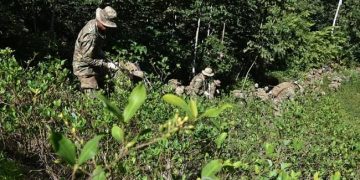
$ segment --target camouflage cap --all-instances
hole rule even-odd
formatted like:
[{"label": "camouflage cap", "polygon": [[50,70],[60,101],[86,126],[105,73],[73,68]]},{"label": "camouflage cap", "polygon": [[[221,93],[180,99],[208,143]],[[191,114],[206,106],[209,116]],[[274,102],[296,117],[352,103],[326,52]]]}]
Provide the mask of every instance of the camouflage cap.
[{"label": "camouflage cap", "polygon": [[113,19],[117,17],[117,13],[116,12],[112,7],[108,6],[103,9],[99,8],[96,9],[96,20],[97,20],[102,24],[107,27],[117,28],[115,27],[117,27],[116,23],[112,22]]}]

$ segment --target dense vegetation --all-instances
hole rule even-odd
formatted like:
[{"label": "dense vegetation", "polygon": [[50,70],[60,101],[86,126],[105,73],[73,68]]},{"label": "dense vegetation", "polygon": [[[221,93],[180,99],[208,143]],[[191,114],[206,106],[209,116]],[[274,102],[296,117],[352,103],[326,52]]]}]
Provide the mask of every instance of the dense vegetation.
[{"label": "dense vegetation", "polygon": [[[0,179],[21,179],[26,177],[39,178],[91,178],[155,179],[195,179],[199,177],[217,179],[261,178],[268,179],[308,179],[313,178],[340,179],[340,176],[352,179],[360,179],[360,152],[359,101],[360,75],[353,67],[359,63],[360,37],[360,8],[357,0],[348,0],[341,6],[336,28],[331,26],[338,2],[319,0],[286,0],[268,1],[262,0],[232,1],[161,1],[157,0],[135,1],[60,1],[27,0],[2,2],[0,9],[4,15],[0,17],[0,126]],[[110,5],[118,11],[118,28],[109,32],[106,50],[112,59],[139,62],[153,84],[148,86],[134,84],[124,74],[110,81],[108,87],[95,99],[82,94],[71,71],[72,52],[76,35],[86,21],[94,17],[94,9]],[[316,88],[309,88],[293,100],[284,102],[277,108],[269,101],[262,101],[250,96],[246,100],[236,99],[229,94],[230,90],[241,88],[249,92],[253,82],[259,82],[261,86],[274,85],[285,79],[305,81],[307,71],[312,68],[318,68],[331,64],[341,64],[335,70],[349,79],[338,92],[328,92],[328,77],[315,82]],[[206,66],[211,66],[222,83],[222,95],[211,101],[199,97],[195,100],[184,97],[179,98],[169,95],[168,87],[162,85],[170,78],[179,78],[185,85],[192,76]],[[198,39],[194,38],[198,28],[199,34]],[[250,82],[245,76],[250,71]]]}]

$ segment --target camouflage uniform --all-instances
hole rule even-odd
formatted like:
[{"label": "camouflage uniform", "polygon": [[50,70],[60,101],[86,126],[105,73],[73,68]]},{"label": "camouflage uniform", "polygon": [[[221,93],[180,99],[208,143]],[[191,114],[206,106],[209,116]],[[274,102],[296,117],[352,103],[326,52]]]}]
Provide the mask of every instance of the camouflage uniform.
[{"label": "camouflage uniform", "polygon": [[104,53],[102,50],[105,38],[105,35],[101,34],[98,30],[96,23],[97,23],[95,19],[88,22],[82,29],[79,34],[76,41],[73,59],[73,70],[74,74],[78,77],[81,83],[81,89],[98,89],[99,87],[98,81],[104,76],[104,71],[103,69],[107,64]]},{"label": "camouflage uniform", "polygon": [[182,85],[181,84],[177,79],[170,79],[168,82],[168,86],[172,92],[175,92],[175,94],[180,96],[183,95],[184,91],[185,91],[185,87]]},{"label": "camouflage uniform", "polygon": [[216,96],[214,95],[220,92],[219,91],[218,92],[217,87],[219,87],[221,82],[218,80],[214,80],[214,81],[210,83],[208,91],[207,90],[204,94],[210,99],[212,99]]},{"label": "camouflage uniform", "polygon": [[206,79],[208,78],[204,75],[205,74],[200,73],[194,77],[191,81],[189,85],[189,86],[186,87],[187,93],[189,95],[193,95],[193,96],[197,95],[201,95],[205,93],[204,92],[208,90],[209,86],[209,84]]},{"label": "camouflage uniform", "polygon": [[269,93],[270,95],[273,99],[275,103],[281,102],[282,100],[289,99],[293,99],[295,95],[295,91],[299,89],[301,93],[303,90],[302,88],[299,84],[290,82],[283,82],[274,87]]}]

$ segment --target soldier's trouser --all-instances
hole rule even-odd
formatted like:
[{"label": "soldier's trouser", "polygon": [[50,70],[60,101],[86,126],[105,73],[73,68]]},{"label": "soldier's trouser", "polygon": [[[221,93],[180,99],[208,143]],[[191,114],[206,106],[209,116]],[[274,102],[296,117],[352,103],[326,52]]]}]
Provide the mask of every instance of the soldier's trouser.
[{"label": "soldier's trouser", "polygon": [[99,88],[98,82],[96,78],[97,77],[93,75],[91,76],[78,76],[79,79],[81,84],[81,89],[93,89],[95,90]]}]

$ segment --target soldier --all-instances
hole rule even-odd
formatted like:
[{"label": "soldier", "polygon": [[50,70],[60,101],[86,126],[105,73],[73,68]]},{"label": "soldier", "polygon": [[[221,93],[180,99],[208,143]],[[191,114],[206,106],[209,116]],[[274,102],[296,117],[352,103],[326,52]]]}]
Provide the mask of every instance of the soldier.
[{"label": "soldier", "polygon": [[191,96],[198,95],[203,95],[205,91],[207,91],[209,87],[209,78],[215,75],[213,73],[211,68],[207,67],[200,73],[195,76],[191,81],[189,85],[189,86],[186,87],[187,93],[189,95],[193,95]]},{"label": "soldier", "polygon": [[214,80],[214,81],[210,83],[208,91],[205,91],[204,94],[207,98],[212,99],[214,98],[216,94],[220,94],[219,90],[216,88],[220,87],[221,83],[221,81],[219,80]]},{"label": "soldier", "polygon": [[255,83],[255,94],[254,92],[255,97],[256,97],[263,101],[267,101],[269,98],[269,96],[267,92],[268,92],[268,87],[266,86],[263,88],[259,88],[259,87],[258,83]]},{"label": "soldier", "polygon": [[295,81],[296,82],[284,82],[279,84],[272,89],[269,93],[269,94],[273,99],[275,103],[278,103],[285,99],[293,99],[295,96],[296,90],[300,90],[301,94],[303,91],[303,87]]},{"label": "soldier", "polygon": [[168,86],[170,87],[171,91],[175,92],[175,94],[180,96],[183,95],[185,88],[182,84],[181,86],[181,82],[180,82],[176,79],[170,79],[168,82]]},{"label": "soldier", "polygon": [[105,37],[105,31],[109,28],[116,28],[117,26],[112,20],[117,17],[116,11],[112,7],[108,6],[103,9],[99,8],[96,9],[96,18],[91,20],[83,27],[78,36],[75,45],[73,60],[73,71],[80,81],[81,85],[81,89],[86,93],[90,93],[99,88],[99,83],[101,82],[105,75],[106,70],[118,70],[118,66],[114,62],[108,61],[105,57],[102,47],[104,43]]}]

